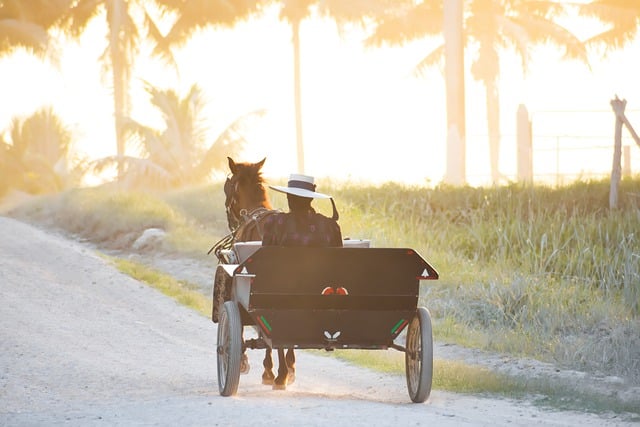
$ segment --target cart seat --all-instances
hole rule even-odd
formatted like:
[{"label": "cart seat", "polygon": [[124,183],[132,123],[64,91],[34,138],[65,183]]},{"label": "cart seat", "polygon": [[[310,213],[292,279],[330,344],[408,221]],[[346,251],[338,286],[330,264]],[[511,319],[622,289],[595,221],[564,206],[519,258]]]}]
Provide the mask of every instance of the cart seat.
[{"label": "cart seat", "polygon": [[[248,241],[246,242],[240,242],[234,243],[233,247],[236,257],[236,263],[238,264],[243,262],[257,251],[262,246],[261,241]],[[370,248],[370,240],[360,239],[345,239],[343,242],[343,246],[347,248]]]},{"label": "cart seat", "polygon": [[260,248],[262,245],[261,241],[249,241],[245,242],[238,242],[233,244],[233,249],[236,255],[237,259],[237,263],[241,263],[243,262]]},{"label": "cart seat", "polygon": [[370,246],[370,240],[360,239],[344,239],[343,242],[343,247],[350,248],[369,248]]}]

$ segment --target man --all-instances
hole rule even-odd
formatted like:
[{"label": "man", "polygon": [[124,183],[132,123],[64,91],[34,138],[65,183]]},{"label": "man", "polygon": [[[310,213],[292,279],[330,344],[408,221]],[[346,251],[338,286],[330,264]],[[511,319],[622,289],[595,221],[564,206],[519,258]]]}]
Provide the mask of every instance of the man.
[{"label": "man", "polygon": [[[337,224],[338,214],[333,199],[327,195],[315,192],[314,177],[303,175],[291,174],[287,187],[275,186],[269,186],[275,190],[287,194],[288,205],[290,211],[286,213],[279,213],[269,216],[264,223],[263,246],[286,246],[339,247],[343,246],[340,226]],[[273,379],[274,389],[285,389],[287,384],[293,383],[295,379],[295,356],[293,348],[288,348],[285,361],[284,350],[278,349],[279,364],[278,376]],[[332,219],[314,211],[310,204],[314,198],[321,199],[330,199],[333,207]],[[266,371],[263,375],[263,384],[266,374],[271,373],[272,363],[270,356],[263,362]]]},{"label": "man", "polygon": [[[333,199],[329,196],[315,191],[316,187],[313,176],[291,174],[287,187],[277,186],[269,186],[276,191],[286,193],[290,212],[276,214],[269,217],[264,224],[264,232],[262,245],[269,246],[289,246],[338,247],[343,246],[340,226],[337,224],[338,214]],[[315,211],[311,205],[312,199],[330,199],[333,207],[333,217],[329,218]]]}]

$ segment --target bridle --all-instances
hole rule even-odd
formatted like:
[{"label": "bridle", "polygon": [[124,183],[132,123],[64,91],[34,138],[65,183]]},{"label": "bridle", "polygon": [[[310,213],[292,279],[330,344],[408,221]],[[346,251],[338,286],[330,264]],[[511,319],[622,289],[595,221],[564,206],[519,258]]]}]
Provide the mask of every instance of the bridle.
[{"label": "bridle", "polygon": [[238,203],[237,194],[238,186],[238,182],[233,180],[233,176],[226,178],[224,186],[224,191],[226,198],[225,203],[225,207],[229,230],[233,232],[238,229],[241,224],[241,211],[236,208]]},{"label": "bridle", "polygon": [[241,239],[248,225],[254,224],[261,236],[262,232],[259,226],[259,220],[268,213],[274,212],[263,207],[259,207],[249,212],[245,209],[237,209],[239,201],[237,196],[239,184],[237,180],[233,180],[233,175],[227,177],[223,188],[226,197],[225,202],[225,207],[228,225],[230,233],[215,243],[207,253],[208,255],[213,251],[219,260],[223,262],[222,250],[230,249],[232,245],[237,239]]},{"label": "bridle", "polygon": [[234,238],[243,226],[252,223],[257,229],[259,234],[262,235],[262,231],[259,223],[265,215],[275,212],[262,206],[260,206],[250,211],[246,209],[238,209],[238,205],[239,201],[237,196],[238,192],[238,181],[233,179],[233,175],[226,179],[224,186],[224,190],[226,197],[225,204],[228,226]]}]

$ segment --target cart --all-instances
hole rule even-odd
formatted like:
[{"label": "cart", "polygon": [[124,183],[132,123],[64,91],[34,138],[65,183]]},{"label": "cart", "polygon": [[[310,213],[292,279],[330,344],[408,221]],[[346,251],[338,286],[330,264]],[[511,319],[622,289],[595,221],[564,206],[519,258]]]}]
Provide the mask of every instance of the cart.
[{"label": "cart", "polygon": [[[236,395],[238,389],[242,354],[247,349],[286,349],[396,349],[405,353],[406,377],[409,396],[413,402],[422,403],[428,398],[431,390],[433,366],[433,344],[430,314],[426,308],[418,306],[420,280],[437,280],[438,272],[414,250],[405,248],[371,248],[345,241],[345,248],[328,248],[260,246],[260,242],[238,243],[225,256],[225,262],[218,265],[215,276],[213,321],[218,322],[217,365],[219,391],[222,396]],[[258,338],[243,340],[244,326],[254,327]],[[407,328],[404,346],[394,341]]]}]

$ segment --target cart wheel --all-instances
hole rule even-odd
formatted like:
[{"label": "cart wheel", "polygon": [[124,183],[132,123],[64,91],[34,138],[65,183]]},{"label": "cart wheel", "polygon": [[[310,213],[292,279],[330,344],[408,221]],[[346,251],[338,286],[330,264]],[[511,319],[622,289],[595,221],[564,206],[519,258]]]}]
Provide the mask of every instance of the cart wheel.
[{"label": "cart wheel", "polygon": [[405,355],[406,375],[408,391],[412,401],[416,403],[422,403],[429,397],[432,385],[433,367],[433,350],[432,327],[429,311],[423,307],[419,307],[415,316],[412,320],[408,328],[406,340],[406,350]]},{"label": "cart wheel", "polygon": [[219,391],[222,396],[231,396],[236,394],[238,388],[240,373],[240,367],[242,351],[242,327],[239,309],[236,303],[232,301],[226,301],[223,306],[220,315],[218,327],[217,344],[217,361],[218,383]]},{"label": "cart wheel", "polygon": [[223,306],[224,302],[230,300],[230,294],[231,280],[221,265],[219,265],[216,270],[214,281],[212,301],[212,320],[215,324],[219,322],[220,312],[223,311]]}]

